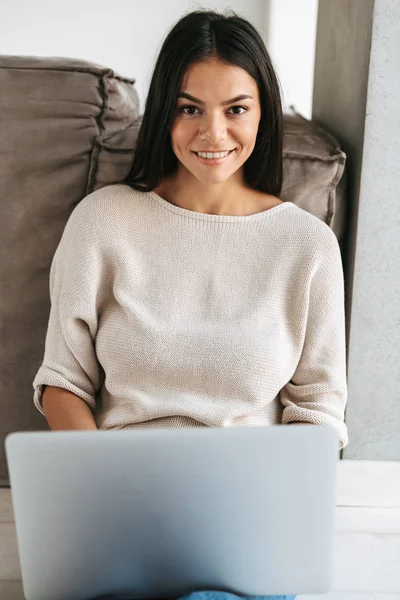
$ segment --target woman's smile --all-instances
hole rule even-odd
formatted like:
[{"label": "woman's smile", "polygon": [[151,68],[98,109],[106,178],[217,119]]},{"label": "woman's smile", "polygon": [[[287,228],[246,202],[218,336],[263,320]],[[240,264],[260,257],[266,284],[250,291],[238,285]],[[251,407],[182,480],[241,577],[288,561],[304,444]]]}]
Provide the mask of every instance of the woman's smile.
[{"label": "woman's smile", "polygon": [[[197,159],[203,164],[207,166],[217,166],[222,164],[228,160],[231,155],[235,152],[235,148],[225,153],[221,152],[219,153],[193,152]],[[221,154],[225,154],[222,157]],[[210,156],[204,156],[208,154]]]}]

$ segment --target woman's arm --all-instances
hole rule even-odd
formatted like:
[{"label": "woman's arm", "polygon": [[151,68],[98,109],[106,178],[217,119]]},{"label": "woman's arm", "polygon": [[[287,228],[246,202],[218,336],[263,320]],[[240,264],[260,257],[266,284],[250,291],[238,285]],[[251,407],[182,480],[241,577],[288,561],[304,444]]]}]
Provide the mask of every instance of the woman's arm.
[{"label": "woman's arm", "polygon": [[97,430],[97,426],[92,411],[86,402],[76,395],[69,391],[59,387],[51,386],[46,386],[42,398],[42,405],[45,412],[45,415],[51,430]]},{"label": "woman's arm", "polygon": [[325,225],[322,231],[324,235],[315,241],[316,253],[316,260],[304,265],[304,281],[308,282],[309,287],[307,295],[308,301],[305,307],[306,326],[303,346],[297,366],[290,379],[280,392],[280,399],[284,407],[282,415],[282,424],[301,422],[305,424],[330,425],[336,430],[340,440],[340,450],[348,444],[348,434],[345,419],[345,409],[347,401],[345,320],[344,303],[344,279],[340,249],[335,233]]},{"label": "woman's arm", "polygon": [[[49,287],[51,303],[43,361],[33,381],[35,407],[46,417],[51,429],[95,429],[94,416],[96,404],[96,394],[101,388],[104,374],[96,354],[96,337],[99,325],[99,315],[106,301],[107,293],[103,278],[105,271],[100,232],[99,216],[89,197],[87,197],[75,207],[68,220],[53,258],[50,270]],[[46,395],[46,409],[42,404],[42,393]]]}]

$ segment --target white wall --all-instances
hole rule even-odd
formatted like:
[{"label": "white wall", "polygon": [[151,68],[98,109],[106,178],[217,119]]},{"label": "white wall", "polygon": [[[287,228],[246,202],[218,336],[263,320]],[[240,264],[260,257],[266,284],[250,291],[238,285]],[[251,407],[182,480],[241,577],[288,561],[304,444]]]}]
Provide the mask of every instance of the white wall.
[{"label": "white wall", "polygon": [[0,0],[0,54],[73,57],[89,60],[112,68],[123,75],[135,78],[142,110],[147,91],[155,58],[167,30],[185,12],[201,6],[218,9],[231,8],[252,22],[265,40],[284,89],[284,99],[287,105],[294,104],[297,111],[310,119],[311,113],[317,5],[318,0],[214,0],[207,2],[180,0],[92,0]]},{"label": "white wall", "polygon": [[367,98],[357,231],[350,338],[349,369],[349,401],[347,419],[352,436],[352,446],[348,447],[344,457],[368,460],[400,460],[400,205],[399,201],[400,171],[399,159],[400,153],[400,4],[399,0],[375,0],[374,5],[371,50]]},{"label": "white wall", "polygon": [[166,32],[186,11],[201,7],[221,9],[229,7],[252,22],[263,35],[264,13],[264,0],[231,0],[227,2],[216,0],[208,2],[195,2],[187,0],[111,0],[70,0],[66,1],[34,0],[0,0],[0,54],[40,56],[59,56],[79,58],[92,61],[112,68],[122,75],[135,78],[142,110],[148,87],[155,58]]},{"label": "white wall", "polygon": [[400,177],[400,84],[400,0],[322,0],[319,11],[313,113],[315,119],[338,139],[347,155],[348,177],[348,246],[345,253],[346,301],[348,353],[348,401],[346,409],[346,421],[349,433],[349,445],[341,452],[344,459],[371,461],[400,461],[400,204],[399,199]]},{"label": "white wall", "polygon": [[314,74],[314,65],[318,4],[318,0],[266,0],[265,7],[265,41],[272,60],[278,74],[283,90],[284,107],[294,106],[295,110],[307,118],[311,118]]}]

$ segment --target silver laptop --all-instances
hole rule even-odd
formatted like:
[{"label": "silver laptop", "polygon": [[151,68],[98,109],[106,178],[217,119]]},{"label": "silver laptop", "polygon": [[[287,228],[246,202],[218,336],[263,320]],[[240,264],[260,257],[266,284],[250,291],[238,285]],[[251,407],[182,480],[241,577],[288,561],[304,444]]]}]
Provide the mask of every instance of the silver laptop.
[{"label": "silver laptop", "polygon": [[30,600],[67,600],[177,598],[193,591],[222,590],[241,595],[323,593],[332,590],[333,556],[338,454],[338,437],[330,426],[274,426],[269,427],[152,429],[109,431],[57,431],[12,433],[5,440],[25,599]]}]

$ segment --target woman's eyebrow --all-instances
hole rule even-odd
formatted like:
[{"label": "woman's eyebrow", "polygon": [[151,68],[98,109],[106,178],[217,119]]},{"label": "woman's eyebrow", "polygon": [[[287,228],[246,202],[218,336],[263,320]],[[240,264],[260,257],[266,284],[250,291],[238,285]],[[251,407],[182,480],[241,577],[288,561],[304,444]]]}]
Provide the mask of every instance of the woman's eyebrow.
[{"label": "woman's eyebrow", "polygon": [[[240,95],[228,100],[221,103],[222,105],[226,105],[230,104],[247,99],[252,99],[254,98],[249,95],[245,94]],[[197,103],[201,105],[205,105],[205,102],[201,100],[196,98],[189,94],[185,92],[183,92],[178,95],[178,98],[184,98],[192,101]]]}]

